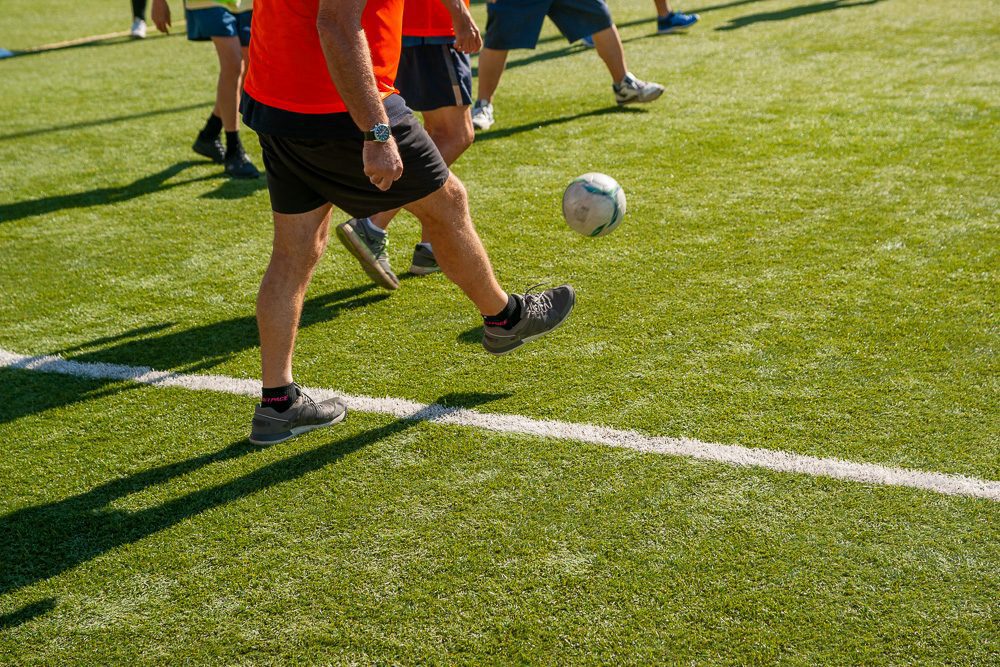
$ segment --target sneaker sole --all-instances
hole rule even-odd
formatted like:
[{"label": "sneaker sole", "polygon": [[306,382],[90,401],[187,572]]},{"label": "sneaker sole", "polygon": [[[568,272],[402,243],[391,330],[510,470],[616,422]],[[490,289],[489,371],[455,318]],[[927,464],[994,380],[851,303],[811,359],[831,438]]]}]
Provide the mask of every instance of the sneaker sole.
[{"label": "sneaker sole", "polygon": [[684,27],[674,27],[666,29],[658,29],[656,34],[669,34],[686,33],[692,26],[686,26]]},{"label": "sneaker sole", "polygon": [[473,127],[478,130],[488,130],[495,123],[493,122],[486,123],[480,122],[475,121],[477,120],[473,120]]},{"label": "sneaker sole", "polygon": [[423,267],[412,264],[409,268],[408,272],[414,275],[420,276],[424,276],[432,274],[441,271],[440,267]]},{"label": "sneaker sole", "polygon": [[647,99],[643,100],[638,98],[634,98],[624,101],[616,100],[619,107],[633,104],[637,104],[650,103],[658,99],[662,96],[665,91],[664,89],[658,91],[656,95]]},{"label": "sneaker sole", "polygon": [[387,290],[393,291],[399,288],[399,283],[395,276],[390,277],[378,264],[374,256],[348,225],[346,222],[336,227],[336,233],[337,237],[348,251],[359,261],[363,270],[373,282]]},{"label": "sneaker sole", "polygon": [[573,293],[573,300],[569,309],[560,321],[555,326],[548,330],[535,335],[524,338],[514,344],[510,347],[497,351],[492,350],[484,347],[486,350],[495,356],[501,356],[509,353],[528,343],[538,339],[556,330],[566,322],[575,307],[575,290]]},{"label": "sneaker sole", "polygon": [[347,411],[346,409],[333,420],[324,423],[295,427],[287,431],[276,434],[264,436],[255,436],[251,434],[248,439],[252,444],[259,445],[270,445],[279,443],[287,440],[299,435],[315,430],[331,426],[341,422],[346,418]]}]

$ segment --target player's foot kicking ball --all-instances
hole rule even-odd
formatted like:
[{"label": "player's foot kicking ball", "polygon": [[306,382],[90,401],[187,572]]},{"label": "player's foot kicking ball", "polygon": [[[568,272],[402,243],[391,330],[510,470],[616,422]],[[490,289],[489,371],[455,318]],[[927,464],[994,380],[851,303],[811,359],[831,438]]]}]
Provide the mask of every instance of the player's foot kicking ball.
[{"label": "player's foot kicking ball", "polygon": [[415,247],[409,273],[420,276],[427,275],[441,270],[437,263],[431,245],[424,243],[419,243]]},{"label": "player's foot kicking ball", "polygon": [[336,233],[339,240],[356,258],[367,275],[377,284],[387,290],[396,290],[399,286],[399,280],[392,270],[387,256],[388,234],[382,230],[378,230],[365,219],[353,218],[337,226]]},{"label": "player's foot kicking ball", "polygon": [[512,318],[504,321],[484,319],[484,333],[482,343],[485,349],[492,354],[501,355],[513,351],[526,343],[541,337],[557,328],[568,318],[575,304],[575,291],[570,285],[565,285],[538,293],[514,294],[510,297],[518,302]]},{"label": "player's foot kicking ball", "polygon": [[626,73],[625,78],[619,83],[613,85],[617,105],[623,105],[639,103],[648,103],[656,100],[662,95],[665,89],[662,85],[652,82],[646,82],[638,79],[630,73]]},{"label": "player's foot kicking ball", "polygon": [[251,432],[249,439],[252,444],[267,445],[278,443],[303,433],[320,428],[327,427],[343,421],[348,410],[340,398],[332,398],[318,403],[301,391],[297,384],[292,386],[298,394],[291,406],[281,412],[271,407],[266,407],[262,404],[257,406],[253,415]]}]

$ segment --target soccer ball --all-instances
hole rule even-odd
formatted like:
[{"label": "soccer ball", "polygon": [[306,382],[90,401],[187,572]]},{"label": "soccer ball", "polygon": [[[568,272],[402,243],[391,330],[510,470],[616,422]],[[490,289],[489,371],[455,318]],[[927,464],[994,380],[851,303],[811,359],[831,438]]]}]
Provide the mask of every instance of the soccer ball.
[{"label": "soccer ball", "polygon": [[624,192],[620,185],[612,177],[599,173],[587,173],[573,180],[566,189],[562,199],[563,214],[569,226],[575,231],[585,236],[596,237],[607,235],[617,227],[626,213],[626,200]]}]

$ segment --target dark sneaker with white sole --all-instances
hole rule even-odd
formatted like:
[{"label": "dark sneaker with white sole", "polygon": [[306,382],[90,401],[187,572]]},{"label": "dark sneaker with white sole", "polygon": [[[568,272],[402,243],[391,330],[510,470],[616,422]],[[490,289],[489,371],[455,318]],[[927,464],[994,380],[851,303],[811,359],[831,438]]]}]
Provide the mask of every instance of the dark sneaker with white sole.
[{"label": "dark sneaker with white sole", "polygon": [[369,232],[364,220],[353,218],[337,226],[336,231],[337,237],[359,262],[365,273],[377,284],[387,290],[396,290],[399,286],[399,280],[392,270],[389,261],[387,252],[388,234],[381,236]]},{"label": "dark sneaker with white sole", "polygon": [[208,158],[218,164],[223,164],[225,159],[225,150],[219,137],[210,140],[205,138],[200,133],[191,148],[198,154]]},{"label": "dark sneaker with white sole", "polygon": [[422,244],[417,244],[415,247],[409,273],[420,276],[427,275],[441,270],[436,261],[432,248]]},{"label": "dark sneaker with white sole", "polygon": [[340,398],[333,398],[317,403],[300,389],[298,398],[285,412],[278,412],[272,408],[259,405],[255,408],[249,442],[258,445],[269,445],[278,443],[306,432],[325,427],[331,426],[344,420],[347,412],[346,406]]},{"label": "dark sneaker with white sole", "polygon": [[501,355],[512,351],[527,343],[541,337],[557,328],[568,318],[575,304],[575,291],[570,285],[564,285],[539,293],[528,292],[523,295],[514,295],[521,303],[521,320],[510,329],[494,326],[485,326],[482,343],[485,349],[492,354]]}]

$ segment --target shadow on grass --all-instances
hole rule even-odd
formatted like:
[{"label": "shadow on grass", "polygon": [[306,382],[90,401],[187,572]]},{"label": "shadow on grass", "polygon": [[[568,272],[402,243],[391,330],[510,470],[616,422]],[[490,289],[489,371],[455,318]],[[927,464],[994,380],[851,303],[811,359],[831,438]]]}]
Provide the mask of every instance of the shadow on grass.
[{"label": "shadow on grass", "polygon": [[87,37],[63,41],[20,50],[14,50],[0,61],[67,50],[108,46],[118,46],[128,44],[138,44],[144,41],[149,41],[176,36],[183,33],[177,32],[168,34],[152,34],[144,40],[137,40],[124,33],[117,33]]},{"label": "shadow on grass", "polygon": [[213,101],[207,101],[181,106],[154,110],[100,119],[69,123],[0,135],[0,141],[17,139],[57,132],[70,131],[93,127],[98,127],[121,122],[125,122],[158,116],[184,112],[199,109],[206,109],[212,107]]},{"label": "shadow on grass", "polygon": [[620,107],[616,105],[555,118],[549,118],[508,128],[477,132],[474,142],[479,143],[502,138],[521,133],[592,117],[602,116],[615,113],[624,114],[630,114],[645,113],[645,110],[634,107]]},{"label": "shadow on grass", "polygon": [[715,28],[716,31],[730,31],[760,23],[781,21],[818,13],[878,4],[884,0],[832,0],[828,2],[789,8],[785,10],[746,15],[732,19],[726,24]]},{"label": "shadow on grass", "polygon": [[[165,324],[135,330],[119,335],[53,353],[79,362],[107,362],[183,372],[197,372],[217,365],[235,354],[257,346],[259,342],[256,320],[253,314],[174,332],[151,336],[145,335],[172,326]],[[369,284],[339,290],[309,298],[304,304],[299,326],[303,328],[319,323],[331,321],[343,313],[365,307],[389,298],[389,293],[381,292],[367,294],[375,288]],[[86,350],[106,345],[99,349]]]},{"label": "shadow on grass", "polygon": [[[313,438],[326,438],[325,444],[265,465],[236,479],[214,486],[197,490],[157,506],[133,512],[109,508],[114,501],[194,472],[206,466],[237,459],[260,449],[241,439],[219,450],[153,468],[107,482],[81,494],[47,504],[24,508],[0,518],[0,564],[0,597],[55,576],[112,550],[148,537],[202,513],[296,479],[334,463],[350,453],[411,428],[421,421],[442,416],[461,409],[473,408],[506,396],[501,394],[466,394],[443,395],[433,405],[385,425],[339,440],[330,440],[337,431],[317,431]],[[55,601],[47,598],[0,616],[0,629],[14,627],[54,609]]]},{"label": "shadow on grass", "polygon": [[[47,196],[36,199],[0,205],[0,223],[16,221],[28,217],[52,214],[60,211],[121,203],[156,192],[161,192],[185,185],[219,178],[223,174],[217,173],[167,183],[172,178],[192,167],[211,164],[210,162],[189,160],[178,163],[123,186],[104,187],[77,193]],[[231,199],[247,195],[266,186],[264,178],[236,183],[228,178],[213,192],[201,197]]]}]

